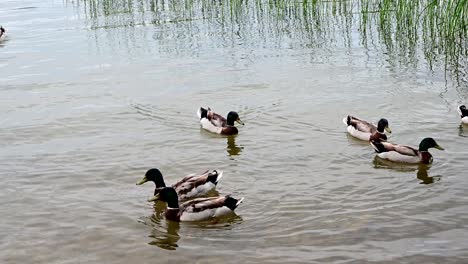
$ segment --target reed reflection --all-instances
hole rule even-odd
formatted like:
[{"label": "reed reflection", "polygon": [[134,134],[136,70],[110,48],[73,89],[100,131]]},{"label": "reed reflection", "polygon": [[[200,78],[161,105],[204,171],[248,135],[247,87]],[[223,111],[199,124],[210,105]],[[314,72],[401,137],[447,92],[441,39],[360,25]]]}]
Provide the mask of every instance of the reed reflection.
[{"label": "reed reflection", "polygon": [[[435,1],[430,3],[426,0],[372,1],[368,0],[346,1],[232,1],[223,2],[194,0],[196,1],[124,0],[91,0],[93,1],[72,2],[83,13],[94,30],[104,28],[107,32],[107,38],[113,39],[100,41],[100,35],[94,36],[96,40],[111,45],[116,45],[124,39],[132,49],[137,41],[137,45],[143,44],[134,35],[143,33],[134,29],[139,26],[153,25],[161,29],[155,32],[161,36],[155,39],[164,43],[171,39],[177,39],[177,45],[170,45],[165,52],[172,52],[192,47],[197,32],[205,27],[209,30],[214,28],[220,32],[218,45],[236,45],[232,41],[234,36],[249,47],[254,45],[284,47],[287,38],[295,40],[301,46],[314,49],[320,47],[329,48],[335,46],[351,48],[353,44],[353,31],[359,32],[360,44],[367,49],[369,44],[374,45],[375,34],[384,48],[376,47],[370,48],[380,50],[391,67],[406,66],[419,67],[420,48],[430,70],[437,61],[444,61],[446,70],[451,71],[456,82],[466,82],[466,74],[460,65],[464,65],[467,49],[466,41],[467,27],[467,20],[465,15],[468,10],[468,5],[463,5],[461,0],[448,1],[439,3]],[[126,30],[115,30],[117,27]]]}]

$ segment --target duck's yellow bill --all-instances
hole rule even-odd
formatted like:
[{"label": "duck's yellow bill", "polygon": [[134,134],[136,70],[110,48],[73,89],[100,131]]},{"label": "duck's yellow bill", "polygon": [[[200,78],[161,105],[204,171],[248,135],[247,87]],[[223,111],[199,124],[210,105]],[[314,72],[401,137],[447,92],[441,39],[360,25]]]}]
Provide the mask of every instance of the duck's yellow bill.
[{"label": "duck's yellow bill", "polygon": [[388,133],[392,133],[391,129],[387,126],[386,125],[385,129]]},{"label": "duck's yellow bill", "polygon": [[437,144],[436,144],[435,148],[440,150],[444,150],[444,148],[440,146]]},{"label": "duck's yellow bill", "polygon": [[237,118],[236,122],[237,122],[242,125],[244,125],[244,123],[239,119],[241,118]]},{"label": "duck's yellow bill", "polygon": [[159,194],[156,194],[156,195],[148,199],[148,202],[153,202],[159,200]]},{"label": "duck's yellow bill", "polygon": [[136,185],[141,185],[148,181],[146,177],[144,177],[144,178],[137,182]]}]

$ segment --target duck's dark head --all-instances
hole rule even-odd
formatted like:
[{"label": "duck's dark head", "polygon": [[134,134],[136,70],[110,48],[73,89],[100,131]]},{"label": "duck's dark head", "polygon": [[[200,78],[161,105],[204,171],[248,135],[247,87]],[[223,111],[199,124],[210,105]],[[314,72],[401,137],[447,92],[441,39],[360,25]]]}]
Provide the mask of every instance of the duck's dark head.
[{"label": "duck's dark head", "polygon": [[140,181],[135,184],[140,185],[144,183],[149,181],[153,181],[158,189],[158,187],[164,187],[166,186],[161,173],[158,169],[154,168],[152,168],[147,171],[145,175]]},{"label": "duck's dark head", "polygon": [[244,124],[240,119],[238,113],[234,111],[232,111],[228,113],[227,118],[227,125],[234,126],[234,122],[236,122],[242,125],[244,125]]},{"label": "duck's dark head", "polygon": [[170,187],[165,187],[160,189],[160,191],[147,201],[152,202],[159,200],[168,203],[168,207],[173,208],[178,208],[178,197],[177,193],[174,188]]},{"label": "duck's dark head", "polygon": [[6,32],[6,31],[1,25],[0,27],[0,31],[2,34]]},{"label": "duck's dark head", "polygon": [[390,129],[388,124],[388,120],[384,118],[380,119],[378,123],[377,130],[378,132],[383,133],[385,129],[388,133],[391,133],[391,129]]},{"label": "duck's dark head", "polygon": [[433,138],[424,138],[421,142],[419,146],[419,151],[428,151],[429,148],[435,148],[440,150],[444,150],[445,149],[440,146],[439,146]]}]

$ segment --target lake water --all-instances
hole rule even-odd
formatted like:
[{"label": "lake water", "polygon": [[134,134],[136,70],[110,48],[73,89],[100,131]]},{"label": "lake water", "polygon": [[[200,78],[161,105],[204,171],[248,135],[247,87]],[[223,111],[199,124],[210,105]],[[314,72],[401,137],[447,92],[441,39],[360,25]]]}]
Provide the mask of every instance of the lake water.
[{"label": "lake water", "polygon": [[[406,47],[396,39],[390,47],[378,29],[371,28],[363,35],[357,13],[334,12],[331,6],[309,11],[300,5],[278,7],[255,1],[73,1],[5,0],[0,5],[0,22],[7,30],[7,38],[0,43],[0,176],[1,184],[0,263],[253,263],[362,263],[368,261],[412,263],[460,263],[468,261],[468,194],[467,160],[468,126],[461,125],[455,106],[468,101],[466,57],[460,56],[460,69],[445,71],[444,56],[438,53],[429,61],[421,41]],[[224,169],[225,174],[217,189],[219,193],[246,198],[233,217],[210,223],[175,223],[166,221],[158,208],[147,202],[154,188],[151,184],[134,185],[150,167],[159,167],[168,183],[174,183],[185,175],[210,169]],[[378,161],[370,146],[348,136],[341,120],[347,113],[375,122],[382,117],[388,118],[392,131],[389,141],[417,146],[423,137],[433,137],[446,151],[432,150],[433,166],[406,166]],[[222,114],[235,109],[245,123],[237,137],[220,137],[201,130],[195,114],[199,106],[208,106]]]}]

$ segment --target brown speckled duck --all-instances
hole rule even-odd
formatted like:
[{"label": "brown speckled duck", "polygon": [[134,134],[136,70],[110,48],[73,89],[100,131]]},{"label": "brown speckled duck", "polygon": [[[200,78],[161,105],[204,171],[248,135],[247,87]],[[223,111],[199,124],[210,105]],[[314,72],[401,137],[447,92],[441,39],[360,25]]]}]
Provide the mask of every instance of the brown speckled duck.
[{"label": "brown speckled duck", "polygon": [[[223,171],[214,170],[210,171],[207,171],[199,175],[194,174],[186,176],[181,180],[173,185],[172,186],[176,191],[180,200],[181,201],[189,199],[206,195],[210,191],[215,189],[217,184],[223,175]],[[135,184],[140,185],[146,182],[151,181],[155,183],[155,187],[154,196],[162,189],[166,186],[161,173],[159,169],[153,168],[148,170],[143,178]]]},{"label": "brown speckled duck", "polygon": [[402,145],[395,144],[387,142],[371,142],[371,144],[374,148],[377,153],[377,156],[383,159],[392,161],[396,162],[405,163],[415,164],[419,163],[426,164],[431,164],[433,161],[433,156],[428,152],[429,148],[435,148],[441,150],[445,150],[439,146],[433,138],[424,138],[420,143],[418,149],[410,146]]},{"label": "brown speckled duck", "polygon": [[172,187],[164,187],[152,198],[148,200],[150,202],[158,200],[168,203],[165,213],[166,219],[174,221],[199,221],[208,220],[233,213],[233,212],[243,200],[245,198],[237,199],[233,198],[228,195],[215,197],[199,198],[188,201],[179,205],[177,193]]},{"label": "brown speckled duck", "polygon": [[211,132],[223,135],[233,135],[238,134],[238,129],[234,126],[234,122],[244,125],[245,124],[241,121],[237,112],[232,111],[228,113],[227,118],[225,118],[218,114],[214,112],[209,108],[206,109],[202,107],[200,107],[197,112],[197,116],[199,117],[200,121],[201,127]]},{"label": "brown speckled duck", "polygon": [[391,131],[388,125],[388,121],[384,118],[380,119],[377,126],[368,122],[349,115],[343,119],[343,123],[347,126],[347,132],[354,137],[362,140],[369,141],[386,141],[387,137],[384,132],[384,130],[391,134]]}]

